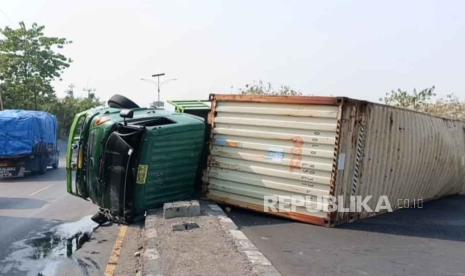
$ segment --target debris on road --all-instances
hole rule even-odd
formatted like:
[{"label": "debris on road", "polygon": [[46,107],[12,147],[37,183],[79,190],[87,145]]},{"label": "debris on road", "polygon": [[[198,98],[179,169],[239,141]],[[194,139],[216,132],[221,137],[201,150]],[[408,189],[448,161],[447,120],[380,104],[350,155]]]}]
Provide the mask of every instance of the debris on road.
[{"label": "debris on road", "polygon": [[200,214],[200,205],[198,201],[197,200],[194,200],[190,201],[180,201],[168,203],[163,204],[163,217],[166,219],[178,217],[188,217],[199,216]]},{"label": "debris on road", "polygon": [[74,236],[78,234],[90,236],[95,229],[100,225],[91,219],[93,217],[91,216],[87,216],[85,217],[84,217],[78,221],[66,223],[59,225],[55,228],[55,233],[59,236],[65,239],[67,239]]}]

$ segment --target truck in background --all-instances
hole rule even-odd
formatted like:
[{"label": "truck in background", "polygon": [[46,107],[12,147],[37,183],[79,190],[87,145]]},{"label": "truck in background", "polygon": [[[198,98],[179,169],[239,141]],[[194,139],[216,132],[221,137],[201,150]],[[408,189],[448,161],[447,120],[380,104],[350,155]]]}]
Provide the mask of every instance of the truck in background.
[{"label": "truck in background", "polygon": [[49,166],[56,169],[59,163],[59,153],[57,143],[57,121],[55,116],[46,112],[39,111],[17,110],[0,111],[0,177],[18,177],[23,176],[27,173],[35,173],[44,174]]}]

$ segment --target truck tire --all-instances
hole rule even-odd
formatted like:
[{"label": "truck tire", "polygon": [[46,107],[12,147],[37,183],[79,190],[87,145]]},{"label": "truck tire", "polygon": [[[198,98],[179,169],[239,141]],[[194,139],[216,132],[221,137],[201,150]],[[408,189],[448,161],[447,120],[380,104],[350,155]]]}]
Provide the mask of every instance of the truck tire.
[{"label": "truck tire", "polygon": [[59,165],[59,159],[58,159],[52,164],[52,168],[54,169],[57,169]]},{"label": "truck tire", "polygon": [[40,166],[38,173],[41,175],[45,174],[47,170],[47,160],[45,158],[41,158],[39,166]]},{"label": "truck tire", "polygon": [[133,108],[139,108],[139,106],[131,100],[121,95],[117,94],[114,94],[108,101],[108,103],[109,107],[118,108],[132,109]]}]

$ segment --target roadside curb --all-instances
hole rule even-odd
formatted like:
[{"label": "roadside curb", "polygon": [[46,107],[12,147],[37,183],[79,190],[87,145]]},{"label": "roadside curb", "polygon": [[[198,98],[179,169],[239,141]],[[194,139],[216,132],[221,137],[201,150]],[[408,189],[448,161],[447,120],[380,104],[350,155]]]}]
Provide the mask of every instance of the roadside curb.
[{"label": "roadside curb", "polygon": [[148,211],[145,219],[144,232],[144,252],[142,258],[142,275],[149,276],[162,276],[161,271],[160,256],[156,246],[158,234],[155,228],[155,223],[156,217],[152,215],[152,211]]},{"label": "roadside curb", "polygon": [[[271,276],[281,276],[281,275],[272,264],[255,246],[247,237],[217,204],[211,202],[207,202],[208,208],[204,209],[206,216],[216,216],[225,233],[227,233],[232,240],[237,250],[247,259],[251,266],[253,271],[256,275]],[[144,234],[144,252],[142,258],[142,265],[141,269],[142,275],[149,276],[162,276],[159,249],[158,251],[157,244],[158,234],[155,228],[155,225],[157,217],[154,215],[155,211],[148,211],[145,221]]]}]

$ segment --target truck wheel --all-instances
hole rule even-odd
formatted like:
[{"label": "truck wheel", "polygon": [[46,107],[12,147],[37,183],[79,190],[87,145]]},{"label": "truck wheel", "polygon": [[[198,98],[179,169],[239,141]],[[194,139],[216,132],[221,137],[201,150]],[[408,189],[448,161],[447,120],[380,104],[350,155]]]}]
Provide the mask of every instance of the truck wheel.
[{"label": "truck wheel", "polygon": [[131,100],[121,95],[115,94],[108,100],[108,103],[109,107],[118,108],[125,108],[130,109],[135,108],[139,108],[139,106]]},{"label": "truck wheel", "polygon": [[59,165],[59,161],[57,158],[56,162],[53,163],[52,166],[53,169],[57,169]]},{"label": "truck wheel", "polygon": [[47,160],[46,162],[45,158],[41,158],[40,163],[39,174],[41,174],[41,175],[46,173],[47,169]]}]

